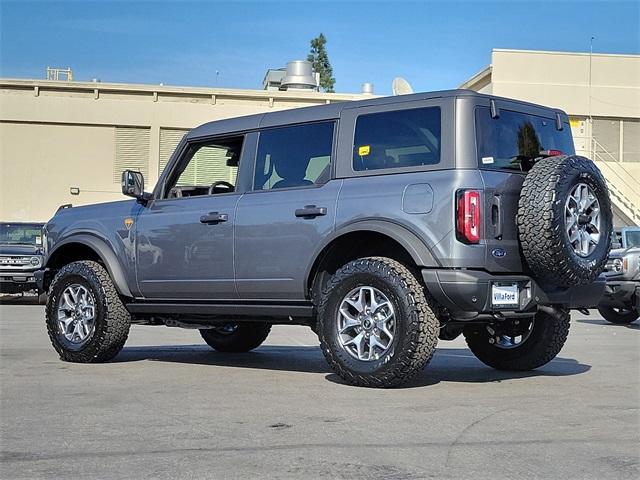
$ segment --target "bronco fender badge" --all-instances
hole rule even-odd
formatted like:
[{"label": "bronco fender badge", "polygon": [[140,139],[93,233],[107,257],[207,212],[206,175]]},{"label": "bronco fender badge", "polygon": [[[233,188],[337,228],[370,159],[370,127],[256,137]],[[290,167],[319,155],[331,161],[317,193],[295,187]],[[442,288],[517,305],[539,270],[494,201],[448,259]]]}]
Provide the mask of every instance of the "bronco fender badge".
[{"label": "bronco fender badge", "polygon": [[134,223],[134,219],[130,217],[128,217],[124,219],[124,224],[127,230],[130,230]]},{"label": "bronco fender badge", "polygon": [[504,249],[500,248],[496,248],[491,251],[492,255],[497,258],[502,258],[506,256],[507,254],[507,253]]}]

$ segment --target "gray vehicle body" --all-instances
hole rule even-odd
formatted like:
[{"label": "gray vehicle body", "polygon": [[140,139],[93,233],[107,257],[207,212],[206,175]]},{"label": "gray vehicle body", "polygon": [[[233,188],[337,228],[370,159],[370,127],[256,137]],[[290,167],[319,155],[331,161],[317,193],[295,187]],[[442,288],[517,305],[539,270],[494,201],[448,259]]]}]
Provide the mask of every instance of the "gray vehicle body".
[{"label": "gray vehicle body", "polygon": [[640,232],[640,227],[624,227],[621,232],[620,239],[621,247],[611,250],[605,269],[606,285],[605,292],[599,305],[616,308],[636,308],[640,313],[640,245],[635,245],[628,241],[628,234]]},{"label": "gray vehicle body", "polygon": [[[91,254],[105,265],[131,313],[143,316],[180,315],[186,317],[249,316],[304,322],[314,316],[314,290],[321,286],[322,267],[341,255],[348,260],[376,252],[375,245],[390,246],[420,272],[429,292],[459,320],[468,320],[535,309],[538,304],[559,304],[574,308],[593,307],[603,291],[603,281],[577,288],[548,288],[532,279],[521,256],[515,219],[525,174],[478,168],[473,110],[478,106],[505,108],[561,121],[569,127],[565,112],[531,104],[459,90],[374,99],[268,113],[208,123],[192,130],[181,141],[147,202],[131,200],[60,210],[47,225],[47,269],[40,272],[39,279],[45,289],[53,273],[65,263]],[[440,106],[442,126],[441,157],[439,164],[354,172],[352,162],[355,119],[362,114],[430,106]],[[258,191],[251,190],[259,132],[270,127],[325,121],[336,121],[330,179],[321,185]],[[165,198],[165,182],[192,143],[232,134],[245,135],[235,192],[187,198]],[[498,219],[483,213],[483,238],[477,246],[459,242],[455,233],[455,192],[459,189],[479,189],[487,213],[500,198]],[[491,306],[489,292],[492,281],[518,281],[523,291],[519,308],[509,313]],[[308,206],[323,207],[326,214],[312,218],[295,216],[295,211]],[[227,216],[226,222],[202,224],[199,217],[213,212]],[[357,250],[351,257],[345,252]]]}]

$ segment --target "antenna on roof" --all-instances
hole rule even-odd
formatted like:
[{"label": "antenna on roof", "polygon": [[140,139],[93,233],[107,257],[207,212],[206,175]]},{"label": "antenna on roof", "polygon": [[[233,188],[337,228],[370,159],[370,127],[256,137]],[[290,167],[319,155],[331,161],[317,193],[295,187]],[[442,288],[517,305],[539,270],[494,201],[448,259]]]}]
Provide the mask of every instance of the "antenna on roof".
[{"label": "antenna on roof", "polygon": [[407,80],[401,77],[396,77],[392,82],[392,87],[393,95],[403,95],[415,93],[412,87]]}]

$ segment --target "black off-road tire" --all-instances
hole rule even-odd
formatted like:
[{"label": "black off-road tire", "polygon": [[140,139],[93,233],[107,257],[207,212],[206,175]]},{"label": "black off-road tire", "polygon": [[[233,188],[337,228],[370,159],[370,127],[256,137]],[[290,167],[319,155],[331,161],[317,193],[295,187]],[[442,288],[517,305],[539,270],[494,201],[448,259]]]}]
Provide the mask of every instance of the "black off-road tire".
[{"label": "black off-road tire", "polygon": [[[612,225],[612,216],[611,205],[605,180],[596,165],[590,160],[584,157],[572,155],[547,158],[537,162],[527,174],[520,195],[517,219],[519,237],[524,257],[535,277],[543,283],[565,287],[590,284],[603,271],[610,249]],[[580,257],[574,251],[569,241],[565,226],[565,203],[573,187],[579,183],[587,184],[597,196],[600,206],[600,241],[592,253],[586,257]]]},{"label": "black off-road tire", "polygon": [[[51,284],[45,310],[47,330],[52,344],[62,360],[79,363],[99,363],[111,360],[121,351],[127,339],[130,327],[131,318],[120,297],[106,269],[98,263],[93,261],[77,261],[64,266],[56,275]],[[61,339],[57,318],[57,310],[59,298],[67,286],[75,283],[82,285],[89,290],[95,299],[96,311],[95,330],[87,342],[78,350],[70,350]]]},{"label": "black off-road tire", "polygon": [[532,330],[528,338],[520,345],[507,349],[499,347],[489,342],[490,335],[485,326],[467,327],[464,332],[465,339],[469,348],[478,359],[485,364],[498,370],[513,371],[528,371],[541,367],[555,358],[561,350],[565,343],[569,332],[570,324],[570,312],[565,309],[557,309],[555,315],[540,311],[536,314]]},{"label": "black off-road tire", "polygon": [[256,348],[264,342],[270,333],[271,328],[271,324],[260,322],[243,322],[235,324],[235,330],[231,332],[223,332],[217,329],[201,329],[200,333],[202,337],[208,345],[217,351],[222,352],[247,352]]},{"label": "black off-road tire", "polygon": [[632,323],[640,318],[640,312],[635,309],[618,309],[621,311],[617,311],[612,307],[605,306],[601,306],[597,309],[604,319],[611,323],[616,324],[628,324]]},{"label": "black off-road tire", "polygon": [[[429,305],[423,287],[412,272],[402,264],[389,258],[379,257],[370,257],[351,261],[339,269],[326,284],[322,291],[318,308],[318,331],[322,351],[328,363],[337,374],[351,385],[369,387],[387,388],[397,386],[407,381],[423,370],[433,356],[438,340],[439,322]],[[336,322],[341,301],[352,289],[365,285],[374,287],[384,293],[393,304],[396,315],[394,346],[375,361],[364,361],[356,359],[346,352],[339,342]]]}]

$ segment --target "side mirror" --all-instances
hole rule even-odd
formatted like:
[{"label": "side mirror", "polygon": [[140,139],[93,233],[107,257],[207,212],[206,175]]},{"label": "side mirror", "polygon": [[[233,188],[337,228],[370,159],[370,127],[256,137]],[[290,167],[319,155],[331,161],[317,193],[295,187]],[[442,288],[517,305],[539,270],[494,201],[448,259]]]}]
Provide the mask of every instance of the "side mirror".
[{"label": "side mirror", "polygon": [[147,201],[147,196],[144,191],[144,178],[142,173],[140,172],[129,170],[122,171],[121,183],[122,193],[127,196],[135,198],[141,201]]}]

